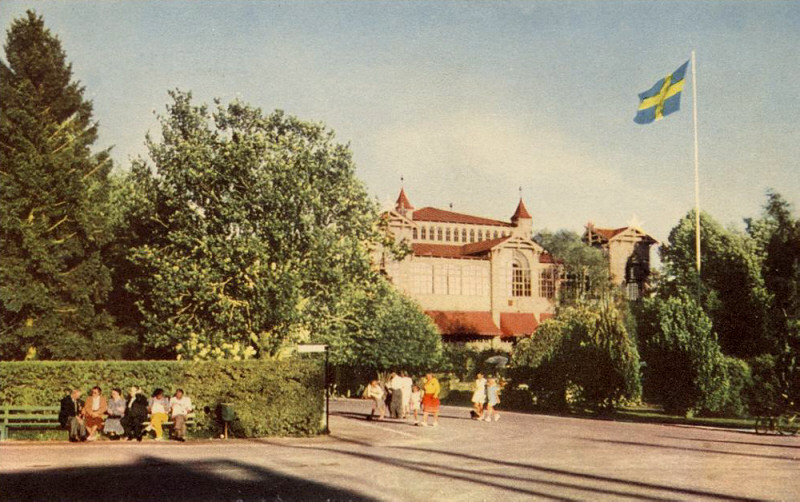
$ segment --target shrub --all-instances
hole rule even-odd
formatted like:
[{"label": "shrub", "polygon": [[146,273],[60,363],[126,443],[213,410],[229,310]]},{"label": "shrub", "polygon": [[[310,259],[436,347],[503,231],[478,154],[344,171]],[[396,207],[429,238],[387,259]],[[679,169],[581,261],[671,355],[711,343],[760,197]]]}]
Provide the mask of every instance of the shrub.
[{"label": "shrub", "polygon": [[[229,429],[234,435],[246,437],[276,435],[311,435],[321,432],[324,393],[320,363],[310,359],[299,358],[288,360],[218,361],[86,361],[79,362],[47,361],[8,362],[0,363],[0,403],[19,405],[56,405],[72,387],[87,390],[99,384],[107,395],[111,387],[127,388],[133,385],[141,386],[146,393],[158,386],[170,392],[179,387],[184,389],[194,404],[199,428],[214,432],[222,427],[216,415],[218,404],[225,402],[234,403],[237,417]],[[203,412],[205,407],[209,407],[210,413]]]},{"label": "shrub", "polygon": [[[735,378],[744,379],[744,372],[734,363],[727,365],[712,327],[710,319],[693,299],[687,296],[675,296],[665,300],[656,298],[646,299],[639,312],[638,333],[643,357],[646,363],[645,372],[646,391],[648,395],[658,400],[668,413],[721,413],[727,404],[737,399],[729,397],[731,383],[726,370],[736,373]],[[736,386],[745,385],[737,381]]]}]

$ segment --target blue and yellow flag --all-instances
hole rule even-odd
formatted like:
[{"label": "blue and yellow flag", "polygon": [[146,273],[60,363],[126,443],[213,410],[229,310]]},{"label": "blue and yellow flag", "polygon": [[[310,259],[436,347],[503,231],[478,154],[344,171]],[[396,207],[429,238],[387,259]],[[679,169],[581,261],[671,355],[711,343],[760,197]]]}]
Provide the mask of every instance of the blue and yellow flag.
[{"label": "blue and yellow flag", "polygon": [[647,124],[661,119],[666,116],[680,109],[680,99],[684,84],[686,71],[689,61],[687,61],[676,70],[676,71],[660,80],[649,90],[639,94],[640,102],[637,115],[634,119],[635,122],[641,124]]}]

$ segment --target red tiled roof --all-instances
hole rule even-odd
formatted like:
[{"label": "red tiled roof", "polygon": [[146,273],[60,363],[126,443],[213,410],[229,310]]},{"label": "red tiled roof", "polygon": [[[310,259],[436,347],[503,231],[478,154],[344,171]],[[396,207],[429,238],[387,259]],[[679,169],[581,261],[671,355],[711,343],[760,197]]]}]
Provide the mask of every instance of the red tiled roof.
[{"label": "red tiled roof", "polygon": [[405,193],[403,188],[401,188],[401,191],[396,202],[396,207],[399,208],[413,210],[414,206],[410,202]]},{"label": "red tiled roof", "polygon": [[540,321],[543,322],[549,319],[555,318],[555,314],[551,313],[541,313],[539,317],[540,317]]},{"label": "red tiled roof", "polygon": [[559,263],[559,264],[563,263],[563,260],[555,258],[551,254],[544,252],[546,253],[541,253],[539,256],[539,262],[542,263]]},{"label": "red tiled roof", "polygon": [[528,335],[533,333],[538,327],[538,323],[534,314],[522,313],[500,313],[500,323],[501,329],[504,334],[509,336],[520,335]]},{"label": "red tiled roof", "polygon": [[511,218],[511,222],[522,218],[525,219],[533,219],[529,213],[526,208],[521,198],[520,201],[514,214]]},{"label": "red tiled roof", "polygon": [[415,256],[424,256],[450,258],[483,259],[488,255],[488,251],[499,244],[511,238],[507,236],[502,238],[488,240],[460,245],[431,244],[423,243],[412,243],[412,250]]},{"label": "red tiled roof", "polygon": [[513,225],[507,222],[458,213],[439,209],[431,207],[425,207],[414,212],[413,219],[416,221],[423,221],[482,225],[490,225],[495,226],[512,227]]},{"label": "red tiled roof", "polygon": [[485,311],[470,312],[468,311],[426,311],[426,314],[431,317],[443,335],[473,335],[496,336],[504,334],[495,324],[492,318],[491,312]]},{"label": "red tiled roof", "polygon": [[594,228],[590,231],[601,236],[607,240],[609,240],[620,233],[626,230],[629,227],[622,227],[614,229]]}]

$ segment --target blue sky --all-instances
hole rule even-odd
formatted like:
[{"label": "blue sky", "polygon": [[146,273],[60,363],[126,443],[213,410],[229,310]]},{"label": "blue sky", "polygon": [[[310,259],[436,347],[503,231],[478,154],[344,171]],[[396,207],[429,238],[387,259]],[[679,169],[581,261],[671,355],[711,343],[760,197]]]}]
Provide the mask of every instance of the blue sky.
[{"label": "blue sky", "polygon": [[324,122],[353,149],[359,176],[381,204],[395,200],[402,174],[410,201],[418,207],[429,205],[506,220],[515,210],[520,185],[535,228],[581,230],[588,220],[607,227],[623,226],[634,216],[660,241],[694,203],[691,79],[687,83],[680,112],[645,127],[634,123],[639,94],[697,52],[701,206],[721,222],[741,226],[742,217],[758,215],[768,187],[775,188],[798,207],[800,195],[800,1],[633,2],[545,1],[521,2],[414,2],[119,1],[21,2],[5,0],[0,4],[0,20],[5,28],[29,7],[43,15],[47,26],[59,36],[100,122],[100,146],[113,145],[118,169],[127,168],[130,157],[144,153],[144,134],[158,131],[154,113],[164,111],[168,88],[191,90],[198,101],[242,99],[267,111],[278,108],[304,119]]}]

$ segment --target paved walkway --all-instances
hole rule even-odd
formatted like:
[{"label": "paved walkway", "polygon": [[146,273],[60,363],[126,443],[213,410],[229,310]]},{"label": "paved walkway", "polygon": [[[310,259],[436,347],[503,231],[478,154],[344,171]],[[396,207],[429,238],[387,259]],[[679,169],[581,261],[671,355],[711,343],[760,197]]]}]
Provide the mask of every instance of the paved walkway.
[{"label": "paved walkway", "polygon": [[745,432],[693,427],[626,423],[507,413],[495,424],[469,420],[466,409],[445,407],[440,427],[417,427],[403,421],[366,422],[367,402],[344,400],[332,402],[331,436],[321,438],[193,441],[183,444],[167,442],[119,443],[105,441],[91,444],[8,442],[0,445],[0,501],[202,501],[429,500],[465,501],[500,500],[800,500],[800,437],[759,436]]}]

